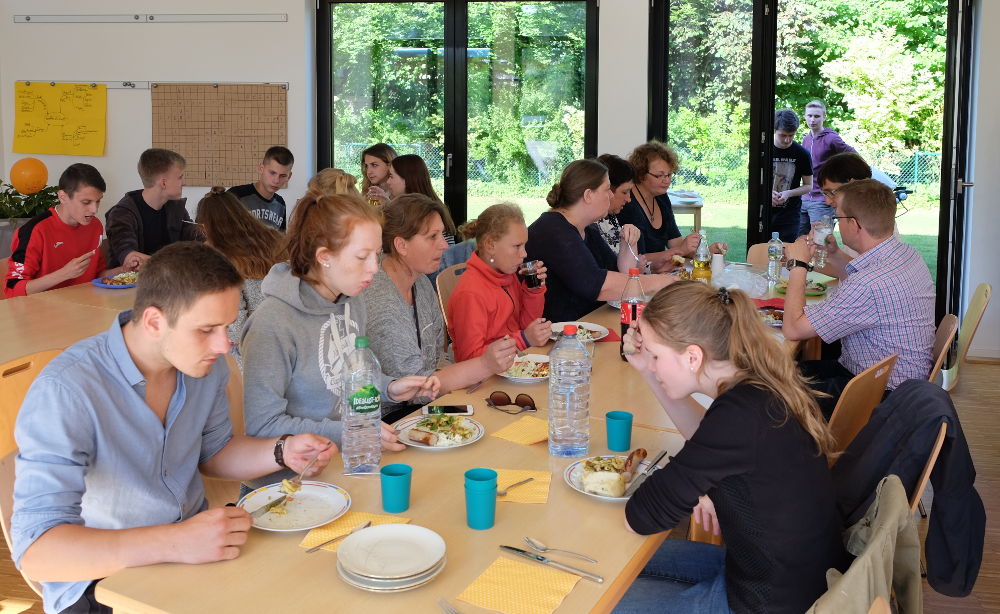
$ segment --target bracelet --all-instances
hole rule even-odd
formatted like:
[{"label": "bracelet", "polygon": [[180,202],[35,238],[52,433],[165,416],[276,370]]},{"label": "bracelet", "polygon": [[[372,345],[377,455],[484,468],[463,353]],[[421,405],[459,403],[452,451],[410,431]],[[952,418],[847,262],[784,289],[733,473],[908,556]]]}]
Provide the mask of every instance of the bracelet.
[{"label": "bracelet", "polygon": [[520,335],[525,345],[525,348],[531,347],[532,345],[527,338],[524,330],[522,330],[521,332],[520,330]]},{"label": "bracelet", "polygon": [[291,434],[283,434],[275,443],[273,452],[276,464],[283,468],[288,468],[284,461],[284,457],[283,450],[287,439],[293,435]]}]

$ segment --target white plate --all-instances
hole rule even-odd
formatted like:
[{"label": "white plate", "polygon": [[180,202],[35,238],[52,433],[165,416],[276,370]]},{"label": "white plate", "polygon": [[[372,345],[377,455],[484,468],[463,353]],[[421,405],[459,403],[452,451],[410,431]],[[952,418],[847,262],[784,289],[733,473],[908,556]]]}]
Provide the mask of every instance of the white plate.
[{"label": "white plate", "polygon": [[465,419],[466,425],[473,429],[473,435],[464,442],[438,446],[431,446],[408,439],[409,431],[421,421],[430,416],[419,415],[405,418],[393,424],[393,427],[399,431],[398,438],[401,443],[415,448],[435,451],[451,449],[472,444],[482,438],[485,432],[485,428],[478,422],[470,418],[461,416],[456,417]]},{"label": "white plate", "polygon": [[353,575],[382,580],[398,580],[409,579],[427,572],[443,560],[446,550],[445,541],[436,532],[421,526],[406,524],[388,524],[373,526],[351,534],[342,541],[338,551],[338,564]]},{"label": "white plate", "polygon": [[[567,484],[575,490],[591,497],[609,501],[627,501],[629,497],[612,497],[591,493],[584,490],[582,484],[582,474],[584,470],[584,462],[594,457],[587,457],[589,458],[577,461],[568,466],[564,472],[564,479]],[[636,475],[642,469],[649,466],[650,462],[645,460],[640,463],[640,467],[636,469]],[[601,456],[601,458],[609,458],[615,455]],[[627,455],[621,455],[620,458],[627,459]]]},{"label": "white plate", "polygon": [[605,327],[600,325],[588,322],[576,322],[568,321],[555,323],[551,324],[552,334],[551,339],[557,339],[562,333],[565,325],[573,324],[580,328],[584,328],[596,334],[591,341],[597,341],[609,335],[609,330]]},{"label": "white plate", "polygon": [[446,561],[446,556],[440,562],[424,573],[408,578],[393,580],[374,579],[354,574],[344,569],[338,559],[337,570],[342,579],[348,584],[360,589],[373,592],[399,592],[416,588],[425,584],[441,573],[445,567]]},{"label": "white plate", "polygon": [[[547,380],[549,376],[527,377],[516,377],[512,375],[508,375],[509,370],[500,374],[500,376],[514,383],[534,383]],[[530,359],[534,362],[541,363],[548,363],[550,359],[548,355],[536,354],[526,354],[525,356],[517,358],[514,362],[522,361]]]},{"label": "white plate", "polygon": [[[269,512],[253,520],[253,526],[260,529],[279,532],[308,530],[335,520],[348,510],[351,504],[351,497],[345,489],[329,483],[312,481],[303,481],[301,490],[297,492],[292,500],[285,503],[287,514],[276,514]],[[280,482],[256,489],[239,500],[238,506],[246,509],[251,512],[284,494],[280,490]]]}]

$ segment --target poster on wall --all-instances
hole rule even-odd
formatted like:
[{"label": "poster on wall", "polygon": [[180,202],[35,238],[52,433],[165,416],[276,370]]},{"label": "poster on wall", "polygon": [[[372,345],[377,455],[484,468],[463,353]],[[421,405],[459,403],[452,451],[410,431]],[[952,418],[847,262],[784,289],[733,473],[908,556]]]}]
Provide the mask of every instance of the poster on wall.
[{"label": "poster on wall", "polygon": [[103,156],[106,136],[107,87],[103,84],[58,83],[48,82],[16,82],[15,87],[15,115],[13,151],[17,153],[52,154],[87,156]]}]

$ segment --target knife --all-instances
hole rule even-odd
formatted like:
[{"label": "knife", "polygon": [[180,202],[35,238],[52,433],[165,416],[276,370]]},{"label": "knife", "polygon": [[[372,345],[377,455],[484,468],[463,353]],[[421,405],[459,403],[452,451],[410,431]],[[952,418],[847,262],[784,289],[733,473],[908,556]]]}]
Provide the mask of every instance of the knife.
[{"label": "knife", "polygon": [[635,477],[626,489],[622,497],[630,497],[636,490],[648,477],[654,470],[658,469],[657,465],[667,453],[667,450],[664,450],[640,473]]},{"label": "knife", "polygon": [[259,507],[252,512],[250,514],[252,518],[258,518],[275,507],[284,503],[287,499],[287,495],[282,495],[282,496],[267,503]]},{"label": "knife", "polygon": [[604,579],[603,577],[593,574],[572,566],[550,559],[547,557],[532,553],[519,548],[505,545],[501,545],[500,548],[512,553],[535,561],[582,577],[598,583],[603,583]]}]

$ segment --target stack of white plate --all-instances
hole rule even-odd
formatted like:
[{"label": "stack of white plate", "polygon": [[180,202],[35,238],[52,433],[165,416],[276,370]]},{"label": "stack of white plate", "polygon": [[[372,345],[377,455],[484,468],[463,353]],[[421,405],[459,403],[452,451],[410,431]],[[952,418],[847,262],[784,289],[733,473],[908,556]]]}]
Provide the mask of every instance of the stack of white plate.
[{"label": "stack of white plate", "polygon": [[397,592],[412,589],[427,583],[442,571],[446,564],[445,541],[434,531],[420,526],[401,524],[376,525],[354,533],[344,539],[337,552],[337,570],[342,579],[350,585],[363,590],[378,592]]}]

